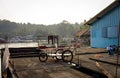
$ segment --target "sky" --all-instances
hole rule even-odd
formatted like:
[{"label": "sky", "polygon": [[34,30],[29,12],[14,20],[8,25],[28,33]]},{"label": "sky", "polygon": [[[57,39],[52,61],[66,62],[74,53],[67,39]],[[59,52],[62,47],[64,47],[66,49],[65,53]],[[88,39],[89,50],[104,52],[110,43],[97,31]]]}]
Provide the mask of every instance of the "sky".
[{"label": "sky", "polygon": [[84,21],[84,20],[88,20],[94,16],[110,4],[116,0],[0,0],[0,19],[6,19],[15,22],[22,23],[26,23],[41,24],[45,24],[47,25],[52,24],[56,24],[62,22],[62,20],[66,20],[71,23],[76,23],[76,22],[80,23]]}]

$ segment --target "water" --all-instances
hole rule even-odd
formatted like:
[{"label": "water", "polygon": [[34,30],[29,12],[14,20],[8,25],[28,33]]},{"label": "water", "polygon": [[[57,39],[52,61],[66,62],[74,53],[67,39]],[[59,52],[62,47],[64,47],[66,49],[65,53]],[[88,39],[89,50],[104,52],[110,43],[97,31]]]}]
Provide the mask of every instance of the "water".
[{"label": "water", "polygon": [[88,75],[92,76],[92,78],[108,78],[108,77],[104,75],[104,74],[90,69],[82,66],[81,67],[73,66],[75,67],[71,67],[74,69],[84,73]]},{"label": "water", "polygon": [[[7,43],[7,44],[9,48],[13,48],[26,47],[38,47],[38,43],[37,42],[33,42],[31,43]],[[5,44],[0,44],[0,49],[5,48]]]}]

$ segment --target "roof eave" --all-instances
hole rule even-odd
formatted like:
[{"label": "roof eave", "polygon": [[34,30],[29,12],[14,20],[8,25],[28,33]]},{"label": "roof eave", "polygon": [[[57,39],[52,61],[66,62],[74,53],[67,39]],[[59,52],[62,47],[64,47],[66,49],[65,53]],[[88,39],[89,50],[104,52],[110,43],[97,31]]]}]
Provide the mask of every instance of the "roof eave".
[{"label": "roof eave", "polygon": [[107,7],[100,12],[92,18],[85,23],[85,24],[90,25],[94,22],[98,20],[107,13],[117,6],[120,5],[120,0],[117,0],[115,1]]}]

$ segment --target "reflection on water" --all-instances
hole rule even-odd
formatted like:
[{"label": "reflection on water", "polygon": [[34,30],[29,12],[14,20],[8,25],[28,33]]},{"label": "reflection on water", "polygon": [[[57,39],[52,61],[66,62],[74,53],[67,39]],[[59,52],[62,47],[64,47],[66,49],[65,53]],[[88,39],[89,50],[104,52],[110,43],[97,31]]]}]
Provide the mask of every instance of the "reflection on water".
[{"label": "reflection on water", "polygon": [[[8,47],[11,48],[26,47],[38,47],[38,43],[36,42],[32,42],[34,43],[8,43]],[[5,44],[0,44],[0,49],[5,48]]]}]

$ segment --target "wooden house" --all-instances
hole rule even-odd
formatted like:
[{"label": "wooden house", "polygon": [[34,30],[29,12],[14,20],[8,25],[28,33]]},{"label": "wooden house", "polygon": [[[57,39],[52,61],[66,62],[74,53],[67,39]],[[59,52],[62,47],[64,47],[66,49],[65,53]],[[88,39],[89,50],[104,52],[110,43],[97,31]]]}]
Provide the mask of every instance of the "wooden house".
[{"label": "wooden house", "polygon": [[93,18],[86,22],[86,24],[91,26],[91,30],[90,35],[91,33],[90,42],[91,47],[102,48],[106,48],[108,46],[113,45],[117,45],[118,43],[118,33],[120,22],[120,0],[115,0],[114,2],[109,5],[109,6],[104,9],[99,13],[93,17]]}]

